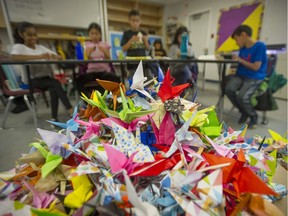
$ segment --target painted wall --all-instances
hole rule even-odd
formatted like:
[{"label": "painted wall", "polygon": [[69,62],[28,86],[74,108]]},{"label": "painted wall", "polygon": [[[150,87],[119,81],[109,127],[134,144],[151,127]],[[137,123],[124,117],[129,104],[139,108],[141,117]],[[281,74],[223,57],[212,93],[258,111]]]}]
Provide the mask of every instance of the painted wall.
[{"label": "painted wall", "polygon": [[[166,5],[164,9],[164,23],[168,17],[173,16],[178,17],[178,21],[179,23],[188,27],[189,23],[189,15],[203,11],[210,10],[210,21],[208,25],[210,26],[206,40],[207,39],[209,54],[213,54],[216,46],[217,25],[220,13],[219,14],[219,10],[243,3],[251,2],[253,1],[241,0],[217,0],[219,1],[211,0],[186,0],[179,3]],[[268,44],[287,44],[287,0],[266,0],[265,7],[264,16],[262,22],[262,31],[260,34],[260,39]],[[214,38],[210,38],[211,34],[214,34]]]}]

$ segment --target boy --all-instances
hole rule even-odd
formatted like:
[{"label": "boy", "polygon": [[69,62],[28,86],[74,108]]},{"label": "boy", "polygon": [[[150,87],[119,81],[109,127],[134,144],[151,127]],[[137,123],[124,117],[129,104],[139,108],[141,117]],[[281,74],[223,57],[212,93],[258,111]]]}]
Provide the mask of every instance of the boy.
[{"label": "boy", "polygon": [[148,37],[146,32],[142,30],[139,29],[141,21],[139,11],[135,10],[131,10],[129,14],[129,22],[131,29],[124,32],[123,35],[121,43],[122,49],[125,53],[127,50],[127,56],[146,56],[146,50],[149,50],[150,46],[148,41]]},{"label": "boy", "polygon": [[[135,10],[131,10],[128,17],[129,17],[129,22],[131,29],[124,32],[123,35],[121,42],[122,49],[125,53],[127,50],[127,56],[129,57],[146,56],[146,50],[149,50],[150,46],[148,40],[148,36],[146,32],[142,30],[140,30],[140,24],[141,22],[140,15],[139,11]],[[127,64],[127,68],[129,72],[129,73],[128,77],[134,74],[138,64],[133,63],[135,64],[129,63],[131,64]],[[144,73],[150,75],[148,74],[150,73],[145,70],[145,65],[143,65],[144,67]]]},{"label": "boy", "polygon": [[238,108],[241,114],[241,118],[239,120],[239,124],[245,123],[248,118],[251,118],[247,128],[256,128],[258,116],[250,101],[251,97],[260,84],[266,76],[267,62],[266,50],[266,46],[263,42],[255,41],[251,38],[252,34],[252,30],[249,26],[245,25],[241,25],[235,29],[232,35],[232,37],[240,48],[239,56],[233,56],[233,58],[239,62],[237,69],[236,75],[229,81],[225,89],[226,94],[234,106]]}]

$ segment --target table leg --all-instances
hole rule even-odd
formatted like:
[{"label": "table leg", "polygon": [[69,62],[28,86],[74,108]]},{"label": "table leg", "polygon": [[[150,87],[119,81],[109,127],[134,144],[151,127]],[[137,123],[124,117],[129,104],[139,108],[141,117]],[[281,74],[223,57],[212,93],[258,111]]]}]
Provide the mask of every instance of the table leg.
[{"label": "table leg", "polygon": [[225,85],[224,81],[225,81],[226,68],[226,64],[224,63],[219,63],[218,66],[219,82],[220,82],[219,86],[220,96],[217,105],[216,104],[217,110],[219,121],[222,121],[223,119],[224,103],[225,89]]}]

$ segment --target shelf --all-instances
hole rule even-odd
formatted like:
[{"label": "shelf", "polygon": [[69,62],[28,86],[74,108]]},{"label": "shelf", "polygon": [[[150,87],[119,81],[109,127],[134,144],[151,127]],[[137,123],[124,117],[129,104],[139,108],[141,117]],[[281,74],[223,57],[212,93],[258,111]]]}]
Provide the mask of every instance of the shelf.
[{"label": "shelf", "polygon": [[[61,35],[62,34],[38,34],[38,38],[40,39],[49,40],[72,40],[76,41],[83,36],[78,36],[65,34]],[[85,37],[85,40],[89,40],[89,37]]]},{"label": "shelf", "polygon": [[[125,12],[129,14],[130,10],[131,9],[126,8],[122,8],[110,5],[109,5],[106,7],[110,10],[122,12]],[[162,17],[158,14],[154,14],[147,12],[141,12],[142,17],[143,16],[147,16],[156,18],[160,18]]]},{"label": "shelf", "polygon": [[[123,19],[108,17],[108,21],[122,23],[129,24],[128,21],[129,20]],[[153,27],[160,28],[162,27],[162,25],[155,23],[153,23],[141,22],[141,26]]]}]

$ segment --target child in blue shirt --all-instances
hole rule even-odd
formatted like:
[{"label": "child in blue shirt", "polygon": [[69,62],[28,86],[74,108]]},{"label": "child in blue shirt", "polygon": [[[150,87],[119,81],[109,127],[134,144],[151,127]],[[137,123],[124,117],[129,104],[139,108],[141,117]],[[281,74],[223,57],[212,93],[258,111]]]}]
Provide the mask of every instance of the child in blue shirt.
[{"label": "child in blue shirt", "polygon": [[238,108],[241,114],[241,118],[239,120],[239,124],[245,123],[248,118],[250,118],[250,121],[248,125],[249,128],[253,128],[257,125],[257,121],[258,117],[256,112],[251,103],[251,97],[260,84],[265,79],[267,66],[266,46],[263,42],[255,41],[251,38],[252,34],[252,30],[249,26],[245,25],[241,25],[235,29],[232,35],[232,37],[236,42],[240,49],[239,55],[233,57],[239,62],[237,70],[236,75],[230,79],[225,89],[226,94],[234,106]]}]

